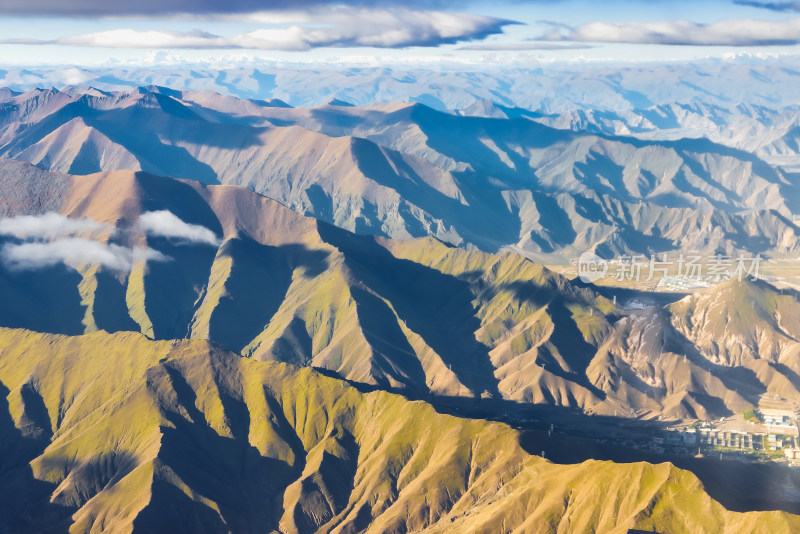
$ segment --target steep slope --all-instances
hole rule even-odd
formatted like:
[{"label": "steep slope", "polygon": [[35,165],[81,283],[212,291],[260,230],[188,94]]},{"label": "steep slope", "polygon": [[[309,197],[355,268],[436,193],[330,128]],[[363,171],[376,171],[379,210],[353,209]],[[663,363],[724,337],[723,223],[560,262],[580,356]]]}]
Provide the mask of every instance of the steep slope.
[{"label": "steep slope", "polygon": [[556,465],[522,451],[517,434],[506,426],[437,414],[427,405],[382,392],[362,394],[342,382],[284,364],[252,361],[197,341],[150,341],[138,334],[94,334],[72,338],[0,328],[0,365],[2,454],[0,527],[11,530],[132,531],[211,532],[463,532],[523,531],[528,532],[624,532],[633,529],[679,532],[776,532],[800,528],[797,517],[781,512],[730,513],[707,495],[695,477],[668,464],[618,464],[590,461],[577,465]]},{"label": "steep slope", "polygon": [[762,395],[798,399],[798,370],[800,349],[796,317],[800,316],[800,301],[796,292],[776,289],[765,282],[732,280],[688,296],[663,308],[658,307],[629,313],[614,324],[613,332],[604,340],[588,372],[593,382],[629,406],[689,419],[709,419],[724,411],[737,413],[757,405]]},{"label": "steep slope", "polygon": [[526,117],[537,122],[558,128],[609,135],[623,135],[646,139],[672,140],[683,138],[705,138],[729,147],[748,151],[773,164],[797,169],[800,162],[797,156],[797,129],[800,118],[797,106],[779,107],[769,107],[740,103],[736,105],[714,105],[703,102],[663,104],[642,109],[618,110],[599,109],[593,110],[576,110],[555,114],[538,113],[486,103],[464,110],[465,114],[498,117]]},{"label": "steep slope", "polygon": [[743,284],[729,282],[715,290],[701,292],[677,302],[670,307],[671,320],[676,330],[694,344],[705,359],[715,365],[748,369],[770,394],[782,396],[794,391],[800,380],[800,323],[800,302],[794,290],[778,290],[763,282]]},{"label": "steep slope", "polygon": [[[67,334],[127,330],[140,331],[156,339],[193,337],[213,340],[245,355],[327,368],[349,379],[384,387],[457,395],[522,396],[519,385],[525,378],[509,379],[516,373],[541,373],[532,347],[561,331],[552,316],[569,312],[566,306],[594,308],[596,329],[608,328],[602,312],[611,310],[608,301],[579,288],[522,257],[506,254],[497,256],[455,249],[428,238],[401,244],[352,234],[299,215],[272,201],[241,188],[174,181],[139,173],[123,172],[79,177],[45,174],[40,183],[59,187],[61,203],[39,210],[33,195],[24,209],[21,202],[7,216],[41,216],[55,210],[75,220],[105,225],[94,239],[109,246],[133,246],[170,260],[133,261],[125,270],[80,261],[69,265],[49,263],[22,269],[5,259],[0,266],[0,284],[12,298],[0,305],[0,321],[6,325]],[[184,223],[203,228],[217,236],[212,244],[142,233],[139,227],[143,214],[168,210]],[[541,387],[571,391],[558,402],[581,405],[600,402],[580,380],[583,362],[560,360],[567,373],[575,372],[578,382],[556,375],[556,367],[539,377]],[[516,349],[526,353],[517,371],[503,371],[508,387],[499,387],[494,368],[504,365]],[[19,236],[5,235],[3,253],[27,242]],[[9,162],[2,179],[12,180],[15,165],[24,174],[30,167]],[[30,189],[35,196],[44,186]]]},{"label": "steep slope", "polygon": [[101,133],[85,124],[82,119],[76,118],[61,126],[36,143],[28,147],[19,154],[19,158],[45,168],[77,174],[87,174],[102,168],[115,168],[140,169],[140,164],[136,157],[120,145],[113,142]]},{"label": "steep slope", "polygon": [[[239,187],[209,186],[126,171],[78,177],[44,172],[25,164],[6,161],[0,171],[0,182],[15,198],[0,201],[0,290],[9,297],[0,302],[0,325],[68,335],[98,332],[136,331],[155,339],[205,338],[246,356],[326,369],[351,381],[423,397],[428,395],[490,398],[574,408],[586,412],[667,414],[683,418],[729,415],[758,403],[758,394],[769,391],[800,400],[792,351],[786,348],[767,376],[752,377],[748,361],[734,357],[723,361],[708,351],[706,339],[717,339],[714,323],[691,322],[697,330],[684,334],[679,307],[626,313],[590,289],[581,287],[514,253],[492,254],[452,247],[430,238],[402,241],[356,235],[298,214],[276,202]],[[783,320],[763,323],[756,334],[750,334],[751,321],[731,326],[739,336],[773,337],[789,348],[792,333]],[[798,297],[787,295],[782,317],[792,317]],[[27,238],[20,231],[49,225],[46,233]],[[690,393],[701,399],[688,408],[677,399]]]},{"label": "steep slope", "polygon": [[[541,189],[546,192],[594,189],[615,194],[621,200],[658,200],[668,205],[713,206],[735,208],[749,205],[758,197],[771,207],[780,209],[780,200],[775,187],[780,184],[780,175],[752,155],[699,139],[680,139],[674,142],[645,142],[632,138],[588,134],[583,131],[572,132],[545,127],[527,120],[460,116],[439,112],[420,104],[406,105],[397,104],[355,109],[325,107],[308,114],[306,110],[263,109],[262,116],[280,118],[332,136],[351,135],[368,139],[418,157],[460,174],[470,171],[514,185],[523,185],[535,176]],[[679,183],[678,174],[684,174],[696,189],[692,190]],[[710,175],[707,180],[694,180],[700,170]],[[755,175],[749,183],[742,183],[743,173]],[[725,198],[718,194],[721,190],[727,192]],[[594,177],[598,184],[589,182]]]},{"label": "steep slope", "polygon": [[[730,281],[711,291],[699,292],[670,306],[674,325],[698,346],[711,359],[724,364],[735,364],[755,359],[762,359],[775,364],[782,364],[797,367],[797,345],[800,334],[800,310],[796,291],[787,289],[779,291],[763,281],[744,284]],[[747,306],[736,305],[746,301]]]},{"label": "steep slope", "polygon": [[[452,226],[464,240],[489,251],[516,238],[519,249],[538,256],[560,250],[562,254],[597,248],[610,255],[629,249],[640,251],[675,248],[706,250],[729,247],[755,250],[762,238],[786,251],[796,244],[795,230],[780,219],[797,204],[794,183],[752,155],[700,139],[652,142],[620,137],[599,137],[580,132],[574,134],[539,126],[521,118],[501,119],[452,116],[420,105],[391,104],[360,109],[327,107],[312,110],[265,109],[257,113],[274,122],[298,125],[333,136],[357,136],[400,151],[452,174],[468,209],[436,216]],[[494,241],[487,241],[480,230],[469,224],[474,220],[493,223]]]},{"label": "steep slope", "polygon": [[387,104],[364,107],[326,105],[315,108],[287,108],[201,92],[193,93],[154,87],[123,93],[102,93],[75,89],[66,94],[50,91],[11,96],[0,111],[0,155],[28,161],[51,170],[81,174],[131,168],[167,176],[246,186],[294,209],[352,231],[401,238],[431,235],[454,244],[468,244],[493,252],[509,246],[537,258],[565,260],[589,249],[608,255],[682,249],[785,253],[796,250],[798,230],[789,216],[800,208],[797,181],[750,153],[701,139],[649,140],[553,129],[526,118],[465,117],[437,111],[420,104]]}]

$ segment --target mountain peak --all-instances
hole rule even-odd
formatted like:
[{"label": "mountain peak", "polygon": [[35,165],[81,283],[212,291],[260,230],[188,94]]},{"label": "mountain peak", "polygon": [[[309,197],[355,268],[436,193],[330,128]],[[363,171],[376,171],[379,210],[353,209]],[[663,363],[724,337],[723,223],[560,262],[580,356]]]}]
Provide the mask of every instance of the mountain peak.
[{"label": "mountain peak", "polygon": [[331,98],[325,105],[329,106],[340,107],[354,107],[354,105],[348,102],[341,100],[337,98]]},{"label": "mountain peak", "polygon": [[278,98],[268,98],[270,99],[258,100],[251,100],[256,104],[261,106],[277,108],[292,108],[293,106]]}]

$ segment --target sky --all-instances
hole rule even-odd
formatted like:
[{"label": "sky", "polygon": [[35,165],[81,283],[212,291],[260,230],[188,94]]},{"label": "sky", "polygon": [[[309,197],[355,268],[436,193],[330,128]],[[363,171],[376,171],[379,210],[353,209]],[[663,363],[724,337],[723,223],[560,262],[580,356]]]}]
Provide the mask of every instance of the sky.
[{"label": "sky", "polygon": [[323,0],[143,0],[122,3],[108,0],[1,0],[0,5],[0,63],[8,65],[144,65],[158,63],[193,63],[219,65],[264,61],[323,64],[388,64],[439,65],[443,64],[514,65],[548,62],[602,62],[679,61],[711,57],[800,55],[800,1],[766,2],[743,0],[525,0],[456,2],[448,0],[391,2],[372,0],[330,2]]}]

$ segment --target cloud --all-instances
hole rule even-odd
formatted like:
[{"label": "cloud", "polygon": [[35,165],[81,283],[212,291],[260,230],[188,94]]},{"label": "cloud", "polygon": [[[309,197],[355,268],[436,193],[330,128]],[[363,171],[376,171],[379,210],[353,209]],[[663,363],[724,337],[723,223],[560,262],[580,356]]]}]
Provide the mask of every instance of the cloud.
[{"label": "cloud", "polygon": [[[129,271],[137,261],[170,261],[169,257],[149,247],[129,247],[97,241],[87,237],[115,228],[88,218],[74,219],[53,212],[37,216],[20,216],[0,220],[0,235],[13,236],[26,242],[19,243],[5,243],[0,250],[0,259],[10,270],[30,270],[48,267],[62,263],[76,268],[82,265],[96,265],[119,271]],[[167,210],[143,213],[137,224],[127,232],[172,238],[180,241],[218,246],[220,241],[212,231],[203,226],[186,223]]]},{"label": "cloud", "polygon": [[459,47],[459,50],[484,51],[524,51],[541,50],[550,51],[567,50],[590,49],[595,47],[590,45],[577,43],[562,45],[546,43],[527,43],[484,43]]},{"label": "cloud", "polygon": [[89,47],[128,48],[234,48],[232,42],[211,34],[199,31],[185,32],[178,32],[158,30],[147,30],[117,29],[81,35],[64,37],[50,41],[42,41],[37,44],[56,44]]},{"label": "cloud", "polygon": [[220,242],[214,232],[203,226],[186,223],[169,211],[163,210],[161,211],[147,212],[141,215],[138,222],[138,227],[143,231],[149,235],[171,238],[189,242],[219,246]]},{"label": "cloud", "polygon": [[168,257],[150,248],[129,248],[113,244],[102,243],[84,238],[63,238],[50,242],[34,242],[15,244],[6,244],[0,251],[0,258],[9,269],[16,270],[33,270],[52,266],[62,263],[74,267],[82,265],[99,265],[110,269],[122,271],[130,271],[135,262],[140,260],[157,261],[167,261]]},{"label": "cloud", "polygon": [[512,21],[474,14],[437,11],[423,11],[404,8],[364,8],[348,6],[339,6],[300,12],[255,12],[233,18],[271,26],[227,37],[223,37],[198,30],[187,32],[152,30],[118,29],[64,37],[51,40],[20,39],[7,39],[0,42],[6,44],[55,44],[76,46],[118,48],[222,49],[226,48],[299,51],[320,47],[363,47],[396,48],[415,46],[434,46],[484,38],[490,35],[501,33],[504,26],[517,23]]},{"label": "cloud", "polygon": [[800,2],[797,1],[793,2],[764,2],[741,0],[735,0],[734,4],[751,7],[766,9],[779,12],[800,12]]},{"label": "cloud", "polygon": [[[99,241],[89,238],[105,231],[117,231],[112,226],[95,221],[89,218],[73,219],[53,212],[37,216],[20,216],[0,220],[0,235],[12,236],[25,241],[21,243],[5,243],[0,250],[0,260],[11,270],[28,270],[44,268],[62,263],[76,268],[82,265],[97,265],[119,271],[130,271],[136,261],[170,261],[169,257],[149,247],[129,247]],[[220,241],[212,231],[202,226],[186,223],[167,210],[143,213],[134,227],[122,232],[140,236],[144,234],[172,238],[185,242],[208,244],[218,246]]]},{"label": "cloud", "polygon": [[107,17],[152,16],[181,14],[214,15],[268,11],[303,10],[323,6],[336,6],[344,3],[357,6],[373,6],[380,3],[387,5],[404,6],[437,7],[459,4],[452,0],[399,0],[379,2],[372,0],[349,0],[345,2],[338,0],[147,0],[125,1],[93,0],[3,0],[0,4],[0,14],[73,16],[78,17]]},{"label": "cloud", "polygon": [[111,228],[109,226],[90,219],[73,219],[57,213],[50,212],[39,216],[19,216],[11,218],[0,219],[0,235],[9,235],[24,239],[36,238],[40,239],[79,234],[95,234]]},{"label": "cloud", "polygon": [[657,22],[646,22],[620,23],[598,22],[581,25],[571,29],[557,28],[538,38],[542,41],[610,42],[646,44],[711,46],[751,46],[794,45],[800,43],[800,18],[778,21],[764,21],[743,19],[722,21],[711,24],[700,24],[684,20]]}]

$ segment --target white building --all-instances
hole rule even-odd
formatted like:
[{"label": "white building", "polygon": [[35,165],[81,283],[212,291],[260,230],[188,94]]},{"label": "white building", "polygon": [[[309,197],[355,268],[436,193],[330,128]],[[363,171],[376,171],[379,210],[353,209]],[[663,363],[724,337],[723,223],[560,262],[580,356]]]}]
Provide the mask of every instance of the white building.
[{"label": "white building", "polygon": [[798,414],[797,411],[785,409],[765,408],[759,410],[761,417],[765,424],[769,425],[796,426],[796,422],[798,418]]}]

